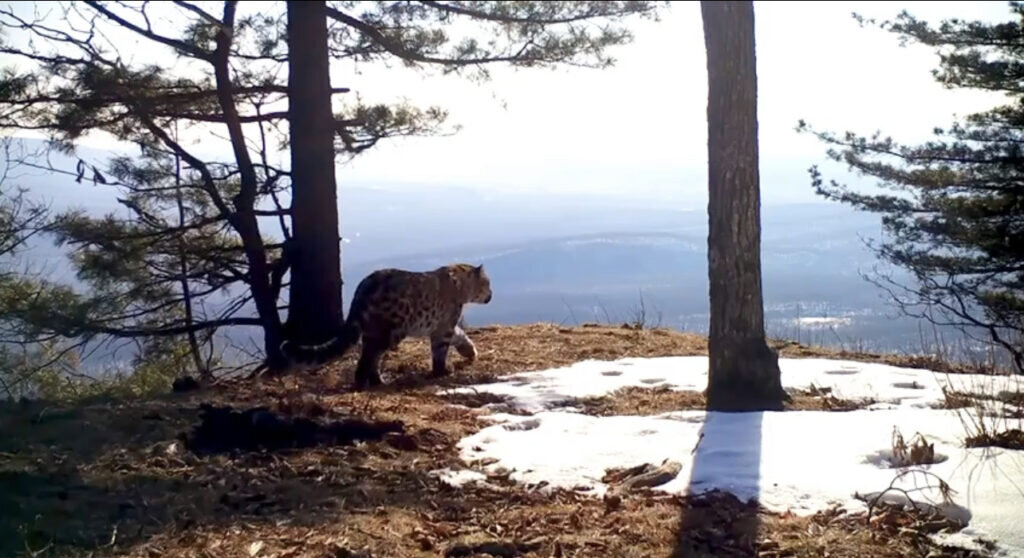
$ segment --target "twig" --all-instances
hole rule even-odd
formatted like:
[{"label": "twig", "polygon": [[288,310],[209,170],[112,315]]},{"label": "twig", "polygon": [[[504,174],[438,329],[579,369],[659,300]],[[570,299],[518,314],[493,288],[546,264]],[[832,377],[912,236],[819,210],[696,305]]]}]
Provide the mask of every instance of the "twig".
[{"label": "twig", "polygon": [[[895,486],[896,482],[908,475],[914,473],[919,473],[927,477],[932,477],[939,481],[938,488],[943,499],[944,503],[952,503],[951,495],[956,493],[942,478],[931,472],[919,469],[913,469],[899,473],[893,478],[888,487],[873,498],[870,499],[866,521],[870,522],[874,508],[882,497],[890,491],[895,491],[902,492],[907,498],[908,502],[914,505],[915,509],[921,510],[917,502],[914,501],[907,490]],[[925,488],[935,488],[932,486],[924,486],[914,490],[919,491]]]}]

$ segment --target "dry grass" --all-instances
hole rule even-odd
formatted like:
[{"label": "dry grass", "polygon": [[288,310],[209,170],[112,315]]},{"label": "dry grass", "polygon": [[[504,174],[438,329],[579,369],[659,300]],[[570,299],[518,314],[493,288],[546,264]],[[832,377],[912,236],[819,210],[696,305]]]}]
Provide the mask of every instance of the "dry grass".
[{"label": "dry grass", "polygon": [[[442,384],[459,384],[480,383],[504,374],[564,366],[586,359],[611,360],[626,357],[689,356],[707,355],[707,337],[666,329],[638,329],[588,324],[578,327],[562,327],[551,324],[533,324],[518,326],[490,326],[467,329],[480,352],[477,361],[462,373],[443,380]],[[826,358],[878,363],[911,368],[920,368],[953,373],[982,373],[986,371],[965,365],[952,365],[927,356],[864,353],[803,345],[788,341],[771,340],[770,344],[784,358]],[[429,345],[423,340],[406,340],[397,351],[385,357],[384,368],[403,389],[424,384],[423,378],[410,377],[410,373],[429,370]],[[332,369],[351,375],[357,357],[357,351],[353,350]],[[452,357],[457,371],[463,367],[458,357]],[[352,381],[348,375],[343,381]]]},{"label": "dry grass", "polygon": [[[276,557],[283,558],[470,556],[474,550],[491,550],[499,556],[798,556],[928,556],[937,548],[915,527],[928,519],[904,514],[898,523],[866,522],[864,516],[840,516],[830,512],[807,518],[772,514],[723,494],[701,499],[671,497],[643,490],[624,497],[613,507],[584,493],[519,486],[501,474],[491,475],[487,484],[453,489],[428,473],[443,467],[462,467],[455,445],[460,438],[481,428],[480,413],[470,407],[493,401],[463,399],[461,408],[435,393],[439,385],[472,384],[506,373],[570,364],[581,359],[700,354],[707,348],[702,337],[670,332],[597,327],[570,328],[536,326],[483,328],[470,332],[481,351],[477,363],[440,381],[426,379],[429,352],[423,343],[407,342],[384,365],[392,384],[374,393],[348,392],[354,355],[315,374],[222,383],[206,391],[137,402],[95,401],[66,408],[38,403],[0,407],[0,556]],[[196,423],[201,402],[239,406],[266,406],[280,413],[322,419],[350,417],[402,421],[406,435],[353,446],[196,456],[186,451],[178,438]],[[635,409],[649,404],[648,413],[681,404],[665,393],[624,393]]]},{"label": "dry grass", "polygon": [[923,369],[942,373],[961,374],[1002,375],[1007,371],[993,369],[985,366],[945,361],[936,356],[930,355],[899,354],[883,353],[872,353],[814,346],[809,346],[786,340],[772,340],[768,343],[773,349],[777,350],[780,356],[790,358],[817,358],[834,359],[883,364],[900,367]]},{"label": "dry grass", "polygon": [[680,543],[670,555],[674,558],[688,557],[753,556],[764,558],[796,557],[803,558],[828,556],[850,558],[864,556],[883,558],[907,557],[964,558],[981,556],[975,552],[961,549],[939,548],[926,536],[939,530],[954,528],[940,518],[928,516],[894,507],[887,507],[867,522],[863,514],[851,514],[835,508],[806,517],[765,512],[753,504],[741,502],[729,494],[713,492],[706,497],[681,499],[682,506]]},{"label": "dry grass", "polygon": [[998,447],[1014,450],[1024,450],[1024,434],[1021,430],[1024,424],[1024,394],[1018,391],[1013,392],[997,390],[991,387],[981,386],[978,390],[972,392],[943,388],[944,400],[936,407],[954,410],[960,419],[964,432],[964,442],[967,447]]},{"label": "dry grass", "polygon": [[[666,386],[632,387],[623,388],[604,396],[579,399],[563,402],[567,406],[576,407],[586,414],[597,416],[636,415],[643,416],[681,410],[701,410],[706,408],[706,398],[702,392],[674,390]],[[864,408],[874,403],[873,400],[856,401],[837,398],[831,394],[813,390],[792,390],[790,394],[792,400],[786,404],[785,409],[789,411],[849,411]]]},{"label": "dry grass", "polygon": [[966,443],[967,447],[997,447],[1014,450],[1024,450],[1024,431],[1017,429],[1011,429],[1000,432],[980,434],[966,438]]},{"label": "dry grass", "polygon": [[970,391],[957,390],[946,387],[942,389],[944,398],[935,408],[954,409],[959,409],[975,407],[984,402],[992,402],[998,404],[1002,411],[1013,414],[1015,410],[1024,409],[1024,392],[999,390],[991,386],[978,386]]}]

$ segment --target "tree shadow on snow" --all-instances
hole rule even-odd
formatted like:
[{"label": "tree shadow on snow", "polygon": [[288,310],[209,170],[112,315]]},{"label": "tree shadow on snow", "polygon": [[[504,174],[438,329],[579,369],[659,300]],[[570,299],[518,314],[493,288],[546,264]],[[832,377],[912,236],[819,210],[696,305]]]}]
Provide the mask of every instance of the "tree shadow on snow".
[{"label": "tree shadow on snow", "polygon": [[694,454],[686,504],[682,506],[676,546],[672,557],[758,556],[759,507],[757,501],[761,483],[762,412],[731,413],[708,412]]}]

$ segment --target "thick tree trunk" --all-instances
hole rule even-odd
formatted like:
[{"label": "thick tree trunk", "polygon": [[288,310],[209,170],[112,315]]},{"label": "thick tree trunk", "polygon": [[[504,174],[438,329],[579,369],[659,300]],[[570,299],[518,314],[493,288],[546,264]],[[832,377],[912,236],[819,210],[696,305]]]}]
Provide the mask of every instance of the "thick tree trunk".
[{"label": "thick tree trunk", "polygon": [[785,396],[781,384],[777,356],[765,342],[760,256],[760,212],[756,101],[756,76],[753,2],[730,1],[718,2],[701,1],[707,56],[708,77],[709,229],[708,247],[710,292],[709,381],[706,400],[709,410],[739,411],[781,409]]},{"label": "thick tree trunk", "polygon": [[327,9],[324,1],[289,1],[287,5],[289,61],[289,106],[292,195],[292,218],[294,249],[289,255],[291,270],[288,327],[288,339],[300,346],[318,345],[330,340],[337,334],[342,318],[340,246],[335,172],[334,123],[332,110],[327,39]]}]

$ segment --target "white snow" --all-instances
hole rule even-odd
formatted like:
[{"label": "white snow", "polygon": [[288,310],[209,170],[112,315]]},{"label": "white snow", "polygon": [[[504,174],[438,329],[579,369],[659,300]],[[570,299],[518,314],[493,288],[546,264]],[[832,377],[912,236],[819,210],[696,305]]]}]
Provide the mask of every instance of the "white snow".
[{"label": "white snow", "polygon": [[448,468],[430,472],[433,476],[437,476],[441,481],[452,486],[457,487],[472,483],[487,481],[487,476],[481,472],[466,469],[455,470]]},{"label": "white snow", "polygon": [[793,320],[793,324],[811,328],[824,328],[838,326],[846,326],[852,324],[852,319],[848,317],[815,317],[803,317]]},{"label": "white snow", "polygon": [[[703,390],[707,384],[707,358],[702,356],[649,358],[629,358],[613,361],[582,361],[568,367],[515,374],[502,382],[455,389],[451,392],[486,392],[511,397],[514,404],[520,409],[537,412],[572,399],[605,395],[618,389],[632,386],[649,387],[665,386],[677,390]],[[994,376],[936,373],[929,370],[901,368],[880,364],[838,360],[809,359],[779,359],[783,385],[788,388],[830,388],[835,396],[848,399],[873,399],[881,403],[874,408],[909,407],[928,408],[944,399],[943,388],[972,392],[993,393],[1004,391],[1017,393],[1024,389],[1024,378],[1012,376]]]},{"label": "white snow", "polygon": [[[971,523],[961,534],[943,540],[962,543],[977,535],[993,539],[1009,554],[1024,555],[1024,531],[1017,527],[1024,518],[1024,452],[998,449],[964,449],[964,427],[957,412],[932,408],[943,399],[943,386],[977,393],[1020,392],[1024,385],[1020,378],[941,374],[884,365],[821,359],[779,359],[784,386],[830,388],[836,396],[853,399],[870,398],[880,402],[864,410],[841,412],[706,413],[702,411],[679,411],[653,416],[590,417],[564,405],[574,398],[605,395],[625,386],[667,386],[673,389],[702,390],[707,382],[707,357],[668,357],[651,359],[631,358],[612,362],[586,361],[564,368],[517,374],[501,382],[459,389],[506,395],[511,405],[533,414],[526,416],[502,413],[489,416],[494,424],[459,442],[462,458],[471,465],[486,459],[483,472],[499,468],[512,471],[511,478],[526,483],[547,482],[550,487],[590,488],[589,494],[601,495],[607,488],[600,480],[606,469],[675,460],[683,466],[677,478],[655,489],[673,493],[700,492],[714,488],[727,490],[744,499],[757,498],[769,509],[809,514],[839,503],[850,509],[864,509],[861,498],[884,491],[902,470],[891,466],[891,436],[896,426],[908,441],[918,432],[934,445],[938,463],[910,469],[927,471],[947,482],[954,491],[952,504],[941,500],[935,478],[921,473],[909,474],[895,485],[908,491],[915,502],[935,505],[948,514]],[[902,493],[888,491],[886,498],[900,498]]]}]

